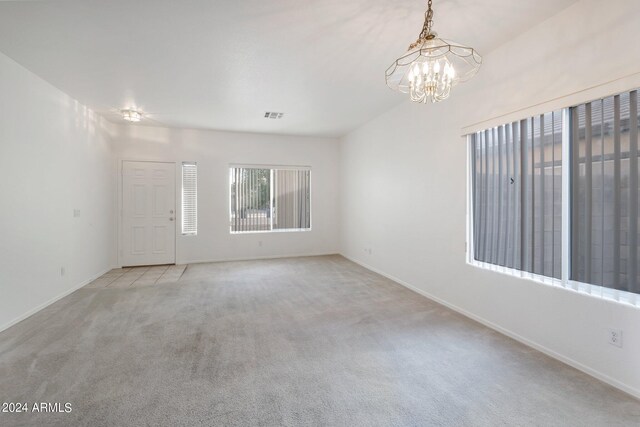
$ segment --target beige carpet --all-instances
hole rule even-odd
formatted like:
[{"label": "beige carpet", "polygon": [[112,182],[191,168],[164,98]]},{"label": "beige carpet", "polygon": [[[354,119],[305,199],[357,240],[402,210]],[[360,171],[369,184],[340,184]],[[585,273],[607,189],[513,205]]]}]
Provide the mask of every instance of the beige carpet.
[{"label": "beige carpet", "polygon": [[123,288],[84,288],[0,334],[0,402],[70,402],[72,413],[0,414],[0,425],[114,425],[391,426],[441,425],[446,426],[587,426],[639,425],[640,402],[588,376],[486,328],[338,256],[190,265],[177,283]]}]

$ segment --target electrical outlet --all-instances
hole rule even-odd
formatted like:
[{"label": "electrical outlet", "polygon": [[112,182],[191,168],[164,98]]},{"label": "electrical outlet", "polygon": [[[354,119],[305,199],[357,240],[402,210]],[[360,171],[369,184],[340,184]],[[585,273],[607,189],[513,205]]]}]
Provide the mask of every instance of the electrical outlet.
[{"label": "electrical outlet", "polygon": [[65,267],[61,267],[60,270],[60,275],[63,276],[64,276],[66,271],[65,272]]},{"label": "electrical outlet", "polygon": [[261,247],[262,247],[263,243],[262,241],[258,241],[258,246]]},{"label": "electrical outlet", "polygon": [[74,209],[74,213],[73,211],[74,217],[80,217],[80,209]]},{"label": "electrical outlet", "polygon": [[607,339],[610,344],[620,348],[622,348],[623,344],[622,330],[618,329],[609,328],[608,330]]}]

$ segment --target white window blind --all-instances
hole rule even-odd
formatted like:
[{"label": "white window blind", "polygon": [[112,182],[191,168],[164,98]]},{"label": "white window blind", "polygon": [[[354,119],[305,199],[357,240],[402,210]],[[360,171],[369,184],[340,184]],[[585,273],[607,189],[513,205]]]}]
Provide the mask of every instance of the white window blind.
[{"label": "white window blind", "polygon": [[311,228],[310,195],[310,169],[287,167],[279,168],[240,167],[230,167],[230,229],[232,233],[267,231],[306,230]]},{"label": "white window blind", "polygon": [[182,235],[197,235],[197,165],[193,162],[182,162]]}]

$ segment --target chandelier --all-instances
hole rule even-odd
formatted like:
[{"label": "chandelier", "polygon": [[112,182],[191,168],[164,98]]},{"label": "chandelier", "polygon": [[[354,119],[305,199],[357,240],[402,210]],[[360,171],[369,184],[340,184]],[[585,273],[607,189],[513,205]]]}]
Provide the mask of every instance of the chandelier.
[{"label": "chandelier", "polygon": [[452,87],[473,77],[482,63],[482,57],[472,48],[439,38],[432,28],[433,15],[432,0],[428,0],[428,8],[422,30],[417,40],[409,46],[408,51],[394,62],[386,71],[385,78],[387,85],[392,89],[410,95],[410,99],[415,102],[425,103],[429,100],[434,103],[448,98]]}]

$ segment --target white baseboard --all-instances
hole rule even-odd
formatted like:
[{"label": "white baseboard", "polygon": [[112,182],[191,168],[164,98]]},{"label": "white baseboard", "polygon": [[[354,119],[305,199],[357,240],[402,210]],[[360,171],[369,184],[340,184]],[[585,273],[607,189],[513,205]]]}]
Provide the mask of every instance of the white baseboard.
[{"label": "white baseboard", "polygon": [[317,256],[340,255],[336,250],[335,252],[312,253],[308,254],[302,254],[276,255],[265,256],[249,257],[227,258],[210,259],[204,260],[198,260],[180,261],[179,264],[197,264],[204,263],[227,262],[241,261],[264,260],[272,259],[291,258],[312,257]]},{"label": "white baseboard", "polygon": [[41,304],[21,315],[5,324],[0,327],[0,332],[1,332],[29,317],[77,290],[85,286],[94,280],[98,278],[109,271],[115,267],[110,267],[94,275],[90,278],[76,285],[60,294]]},{"label": "white baseboard", "polygon": [[339,254],[345,258],[365,268],[389,279],[425,297],[465,316],[519,342],[543,353],[614,387],[630,395],[635,398],[640,399],[640,390],[639,390],[570,358],[565,356],[534,341],[528,339],[501,326],[472,313],[437,297],[404,281],[384,272],[361,261],[343,254]]}]

